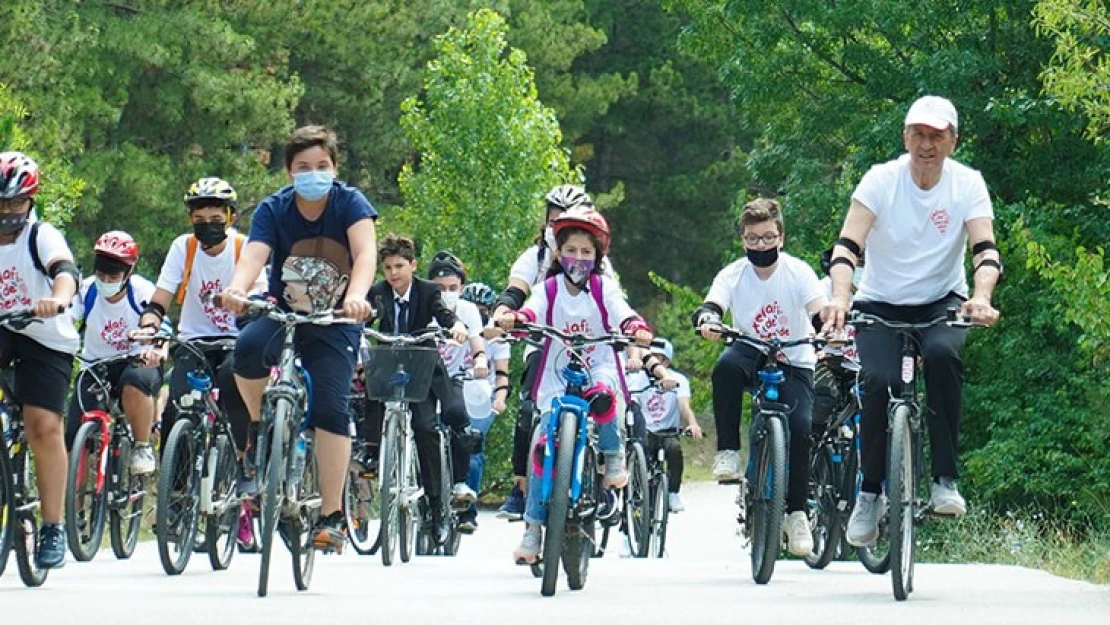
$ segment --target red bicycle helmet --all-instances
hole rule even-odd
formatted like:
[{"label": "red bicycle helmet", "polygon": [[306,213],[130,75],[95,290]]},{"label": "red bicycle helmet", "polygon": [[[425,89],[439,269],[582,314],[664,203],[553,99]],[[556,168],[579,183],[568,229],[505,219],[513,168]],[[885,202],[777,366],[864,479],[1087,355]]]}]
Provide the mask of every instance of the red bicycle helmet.
[{"label": "red bicycle helmet", "polygon": [[599,257],[608,253],[610,242],[610,234],[608,222],[604,217],[592,207],[580,205],[568,210],[554,219],[551,223],[555,237],[558,238],[560,231],[567,228],[577,228],[585,230],[593,235],[599,240],[601,247],[599,251]]},{"label": "red bicycle helmet", "polygon": [[33,197],[39,187],[39,174],[38,167],[35,161],[21,152],[10,151],[0,153],[0,199],[28,198]]},{"label": "red bicycle helmet", "polygon": [[139,258],[139,249],[137,243],[128,233],[121,231],[112,231],[102,235],[94,244],[94,254],[111,258],[132,267],[136,264]]}]

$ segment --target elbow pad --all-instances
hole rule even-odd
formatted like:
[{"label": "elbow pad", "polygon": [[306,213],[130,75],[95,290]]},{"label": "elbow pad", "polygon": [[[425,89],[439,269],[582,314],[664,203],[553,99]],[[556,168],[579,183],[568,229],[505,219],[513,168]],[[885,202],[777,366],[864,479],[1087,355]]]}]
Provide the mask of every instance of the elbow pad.
[{"label": "elbow pad", "polygon": [[48,268],[48,274],[51,279],[55,279],[58,275],[67,274],[71,276],[79,287],[82,280],[80,272],[76,265],[71,260],[62,260],[54,263]]},{"label": "elbow pad", "polygon": [[512,310],[519,310],[524,304],[526,300],[526,295],[519,287],[509,286],[501,293],[498,300],[498,304],[503,305]]},{"label": "elbow pad", "polygon": [[716,317],[718,320],[723,317],[724,311],[717,304],[710,302],[705,302],[698,307],[691,315],[691,322],[696,330],[707,316]]}]

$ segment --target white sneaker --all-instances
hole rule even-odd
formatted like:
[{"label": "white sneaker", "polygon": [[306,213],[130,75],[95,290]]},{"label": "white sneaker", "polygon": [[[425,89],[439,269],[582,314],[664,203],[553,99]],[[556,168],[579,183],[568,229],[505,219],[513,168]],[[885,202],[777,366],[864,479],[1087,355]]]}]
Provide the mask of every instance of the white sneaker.
[{"label": "white sneaker", "polygon": [[713,476],[718,482],[736,481],[741,478],[740,465],[740,454],[738,450],[723,450],[717,452],[715,458],[712,470]]},{"label": "white sneaker", "polygon": [[804,511],[795,511],[786,516],[783,528],[788,540],[788,550],[792,555],[801,557],[810,554],[813,549],[813,543],[811,530],[808,518]]},{"label": "white sneaker", "polygon": [[156,462],[152,446],[147,443],[142,445],[137,445],[133,450],[131,456],[131,471],[133,475],[145,475],[153,473],[156,467]]},{"label": "white sneaker", "polygon": [[954,478],[941,477],[931,485],[931,506],[934,513],[943,515],[960,516],[966,514],[967,508],[965,500],[959,493]]},{"label": "white sneaker", "polygon": [[673,513],[678,513],[684,511],[684,506],[678,492],[673,493],[669,493],[668,498],[669,510]]},{"label": "white sneaker", "polygon": [[474,490],[469,487],[466,483],[460,482],[454,484],[452,488],[452,501],[456,503],[467,503],[467,504],[476,502],[477,496]]},{"label": "white sneaker", "polygon": [[878,494],[860,492],[850,517],[847,529],[847,542],[854,547],[873,547],[878,538],[878,522],[881,514]]}]

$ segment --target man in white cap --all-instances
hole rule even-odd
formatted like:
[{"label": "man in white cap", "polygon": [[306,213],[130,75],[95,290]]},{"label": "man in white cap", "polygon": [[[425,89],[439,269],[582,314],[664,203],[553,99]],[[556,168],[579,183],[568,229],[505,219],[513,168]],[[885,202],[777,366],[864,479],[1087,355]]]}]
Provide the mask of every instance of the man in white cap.
[{"label": "man in white cap", "polygon": [[[830,265],[834,296],[822,312],[825,323],[842,328],[850,307],[887,319],[905,322],[923,322],[944,316],[951,306],[976,323],[993,324],[1000,314],[991,305],[991,295],[1001,275],[1001,262],[993,231],[993,210],[985,182],[979,172],[949,158],[958,143],[958,117],[954,105],[943,97],[925,96],[914,102],[906,115],[903,136],[906,153],[893,161],[873,166],[857,186]],[[862,367],[861,464],[863,479],[860,496],[849,520],[847,541],[854,546],[873,546],[878,536],[877,522],[882,514],[880,499],[887,458],[886,413],[890,393],[901,389],[900,366],[902,339],[896,332],[879,327],[859,330],[856,340]],[[959,515],[966,513],[966,503],[957,490],[958,429],[962,405],[963,368],[960,353],[967,331],[942,325],[924,331],[917,337],[923,359],[932,468],[931,507],[936,514]],[[867,259],[857,293],[852,298],[852,276],[865,247]],[[970,245],[975,289],[969,293],[964,260]]]}]

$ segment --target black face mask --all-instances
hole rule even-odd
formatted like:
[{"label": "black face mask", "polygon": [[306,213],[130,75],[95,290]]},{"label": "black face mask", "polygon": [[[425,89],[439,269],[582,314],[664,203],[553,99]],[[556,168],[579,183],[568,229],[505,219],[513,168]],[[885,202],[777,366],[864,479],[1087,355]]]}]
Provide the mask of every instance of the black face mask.
[{"label": "black face mask", "polygon": [[21,214],[6,214],[0,218],[0,235],[13,235],[21,231],[27,224],[29,220],[30,210]]},{"label": "black face mask", "polygon": [[194,233],[202,247],[206,249],[216,246],[223,242],[227,237],[226,224],[217,222],[207,222],[193,224]]},{"label": "black face mask", "polygon": [[756,250],[746,249],[746,255],[748,259],[755,267],[762,268],[770,267],[777,262],[779,254],[779,249],[775,247],[764,250]]}]

